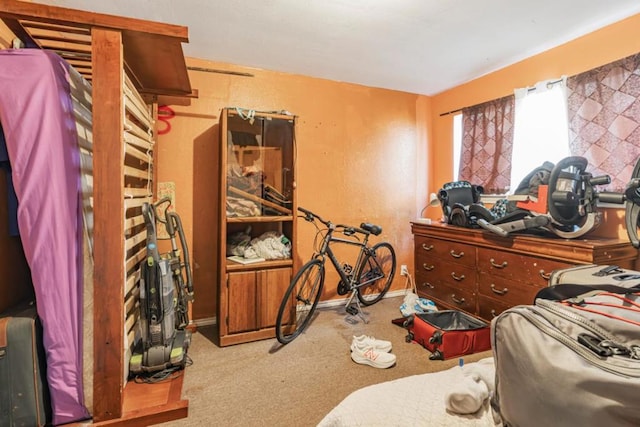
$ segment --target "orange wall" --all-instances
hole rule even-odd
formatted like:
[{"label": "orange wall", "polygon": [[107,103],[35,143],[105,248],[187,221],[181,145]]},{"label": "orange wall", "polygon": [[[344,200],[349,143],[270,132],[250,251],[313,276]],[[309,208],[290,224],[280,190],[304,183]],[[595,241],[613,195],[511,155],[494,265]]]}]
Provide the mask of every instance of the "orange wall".
[{"label": "orange wall", "polygon": [[[188,107],[173,107],[179,113],[172,121],[171,133],[158,137],[158,180],[176,182],[176,207],[184,222],[192,255],[196,295],[194,318],[198,319],[216,316],[216,225],[218,117],[221,108],[231,106],[264,110],[287,110],[299,116],[297,132],[298,152],[298,203],[336,221],[356,224],[362,221],[378,222],[384,229],[382,239],[390,241],[398,253],[398,264],[407,264],[413,272],[412,243],[409,221],[419,215],[430,193],[452,178],[452,115],[440,117],[442,113],[508,95],[516,88],[530,85],[540,80],[579,73],[640,51],[640,14],[432,97],[372,88],[296,75],[285,74],[189,58],[187,65],[252,73],[253,78],[190,70],[191,85],[199,91],[199,97]],[[622,220],[623,212],[618,209],[604,209],[605,222],[595,233],[626,238]],[[313,238],[312,227],[302,221],[298,228],[298,247],[300,258],[305,259],[310,255]],[[329,275],[324,299],[334,297],[336,277]],[[438,208],[428,210],[428,217],[439,218]],[[400,289],[405,283],[399,277],[393,287]]]},{"label": "orange wall", "polygon": [[[417,216],[426,198],[426,148],[428,144],[428,122],[431,114],[429,98],[414,94],[378,89],[302,76],[272,72],[193,59],[188,59],[189,66],[238,71],[254,74],[248,77],[190,70],[191,84],[200,94],[188,107],[172,106],[178,115],[171,122],[171,132],[158,138],[158,182],[173,181],[176,185],[176,210],[180,214],[187,233],[194,272],[195,300],[192,316],[197,319],[215,317],[217,290],[215,262],[216,258],[217,186],[218,118],[222,107],[235,106],[265,111],[288,110],[299,117],[296,133],[297,147],[297,176],[298,204],[336,222],[357,225],[365,220],[383,226],[383,234],[378,238],[391,242],[397,253],[398,263],[413,267],[413,243],[409,222]],[[308,223],[299,221],[297,242],[300,258],[305,260],[310,256],[315,229]],[[334,297],[338,277],[334,274],[328,275],[324,299]],[[401,289],[404,285],[403,278],[398,275],[393,287]]]},{"label": "orange wall", "polygon": [[[513,89],[532,85],[538,81],[555,78],[564,75],[571,76],[640,52],[640,14],[634,16],[542,53],[432,97],[432,135],[434,143],[429,146],[429,157],[437,160],[430,164],[429,192],[436,192],[443,183],[450,181],[453,173],[452,146],[452,115],[439,116],[443,113],[513,94]],[[607,235],[627,239],[623,223],[624,211],[619,209],[605,209],[605,222],[594,234]]]}]

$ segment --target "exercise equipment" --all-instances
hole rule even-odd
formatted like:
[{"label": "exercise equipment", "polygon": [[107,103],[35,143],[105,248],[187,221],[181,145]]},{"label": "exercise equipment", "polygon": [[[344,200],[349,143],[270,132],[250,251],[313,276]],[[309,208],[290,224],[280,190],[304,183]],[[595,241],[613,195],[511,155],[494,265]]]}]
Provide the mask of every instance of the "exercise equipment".
[{"label": "exercise equipment", "polygon": [[640,248],[640,240],[638,236],[638,227],[640,227],[640,160],[639,158],[633,170],[631,179],[628,184],[624,193],[625,205],[625,222],[627,233],[632,244],[636,248]]},{"label": "exercise equipment", "polygon": [[[609,203],[622,203],[619,193],[598,192],[595,186],[608,184],[612,181],[608,175],[595,177],[586,170],[588,163],[586,158],[578,156],[570,156],[559,161],[550,171],[547,183],[547,199],[544,211],[539,211],[524,209],[516,210],[508,216],[493,221],[479,220],[477,225],[500,235],[505,236],[512,232],[539,228],[563,238],[571,239],[581,237],[596,228],[601,223],[601,213],[597,211],[598,200]],[[537,184],[545,185],[544,179]],[[541,209],[538,203],[535,208]],[[513,216],[521,216],[514,220]]]},{"label": "exercise equipment", "polygon": [[530,173],[517,188],[523,191],[536,191],[539,200],[534,202],[518,202],[518,208],[513,208],[508,199],[499,199],[491,209],[484,207],[480,201],[482,186],[473,185],[466,181],[458,181],[445,184],[438,195],[447,223],[472,228],[480,227],[504,237],[513,232],[523,231],[551,233],[560,237],[569,239],[581,237],[594,229],[600,224],[602,215],[597,209],[598,202],[613,204],[625,204],[625,223],[628,236],[634,248],[640,248],[640,239],[638,231],[640,227],[640,158],[636,163],[630,180],[624,192],[597,191],[596,186],[610,184],[610,175],[594,176],[586,170],[588,162],[584,157],[571,156],[561,160],[555,165],[548,162]]},{"label": "exercise equipment", "polygon": [[636,163],[630,180],[623,193],[603,191],[596,191],[596,186],[609,184],[611,181],[608,175],[595,177],[586,172],[587,160],[582,157],[575,156],[563,159],[552,169],[548,181],[549,194],[546,206],[548,210],[546,214],[533,211],[524,212],[523,224],[501,218],[492,223],[482,219],[478,220],[478,225],[504,236],[510,232],[535,228],[543,228],[563,238],[579,238],[599,225],[602,215],[597,211],[597,202],[613,204],[625,204],[625,223],[628,236],[634,248],[640,248],[640,239],[638,235],[638,229],[640,225],[640,158]]}]

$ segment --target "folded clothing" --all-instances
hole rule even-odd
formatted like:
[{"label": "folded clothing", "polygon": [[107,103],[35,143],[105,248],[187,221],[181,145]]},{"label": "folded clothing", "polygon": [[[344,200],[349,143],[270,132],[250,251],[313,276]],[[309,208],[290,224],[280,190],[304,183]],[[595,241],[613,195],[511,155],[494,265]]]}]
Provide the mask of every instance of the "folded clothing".
[{"label": "folded clothing", "polygon": [[462,366],[463,374],[463,379],[445,394],[445,405],[448,411],[458,414],[471,414],[480,410],[484,404],[493,394],[495,390],[495,367],[493,359],[484,359],[478,362]]}]

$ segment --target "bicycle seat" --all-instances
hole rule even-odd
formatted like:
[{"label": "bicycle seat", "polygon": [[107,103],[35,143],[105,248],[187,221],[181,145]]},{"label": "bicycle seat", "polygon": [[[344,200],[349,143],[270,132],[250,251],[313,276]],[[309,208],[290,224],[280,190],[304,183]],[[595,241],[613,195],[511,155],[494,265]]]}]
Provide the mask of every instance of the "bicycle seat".
[{"label": "bicycle seat", "polygon": [[382,228],[380,226],[368,223],[361,223],[360,228],[376,236],[378,235],[382,232]]}]

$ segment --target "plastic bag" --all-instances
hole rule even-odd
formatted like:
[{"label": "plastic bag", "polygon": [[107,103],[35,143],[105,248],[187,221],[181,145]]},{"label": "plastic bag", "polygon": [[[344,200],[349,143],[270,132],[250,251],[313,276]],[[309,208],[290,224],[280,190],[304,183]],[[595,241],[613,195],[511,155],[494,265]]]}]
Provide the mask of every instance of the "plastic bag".
[{"label": "plastic bag", "polygon": [[438,311],[438,310],[434,302],[426,298],[421,297],[417,294],[415,284],[410,274],[407,274],[407,280],[406,293],[403,302],[400,306],[400,311],[405,318],[417,313],[424,313]]}]

